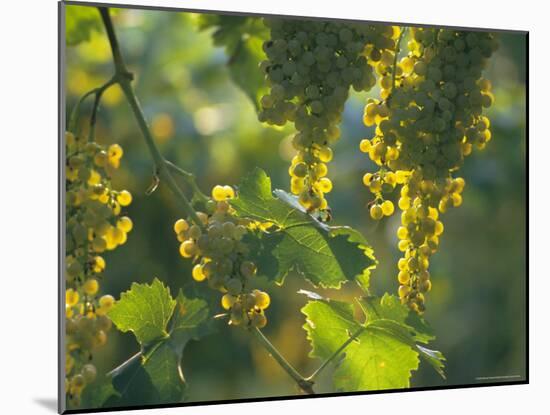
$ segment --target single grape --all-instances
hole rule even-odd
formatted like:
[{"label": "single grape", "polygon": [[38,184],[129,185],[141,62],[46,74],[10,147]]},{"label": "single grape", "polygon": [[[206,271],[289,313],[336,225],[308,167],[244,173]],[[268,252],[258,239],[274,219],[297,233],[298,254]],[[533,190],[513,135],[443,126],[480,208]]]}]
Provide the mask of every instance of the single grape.
[{"label": "single grape", "polygon": [[118,194],[117,199],[121,206],[127,206],[131,204],[132,200],[132,196],[129,191],[123,190]]},{"label": "single grape", "polygon": [[221,201],[226,199],[226,193],[224,188],[220,185],[217,185],[213,187],[212,192],[212,198],[216,201]]},{"label": "single grape", "polygon": [[267,319],[263,313],[256,312],[252,312],[249,314],[250,324],[252,327],[261,328],[265,327],[267,323]]},{"label": "single grape", "polygon": [[94,381],[97,375],[97,371],[95,366],[92,364],[87,364],[82,367],[81,374],[84,379],[85,383],[90,383]]},{"label": "single grape", "polygon": [[108,310],[112,308],[115,302],[115,300],[113,296],[109,295],[104,295],[99,299],[99,303],[100,307],[106,310]]},{"label": "single grape", "polygon": [[[383,215],[387,216],[391,216],[393,214],[394,210],[394,206],[392,202],[388,200],[385,200],[381,205],[381,207]],[[372,217],[372,212],[371,215]]]},{"label": "single grape", "polygon": [[196,245],[194,241],[190,240],[187,240],[181,243],[179,251],[181,256],[185,258],[189,258],[194,256],[196,255],[198,250]]},{"label": "single grape", "polygon": [[377,220],[379,220],[384,216],[382,208],[379,204],[375,204],[371,206],[370,211],[370,215],[372,219]]},{"label": "single grape", "polygon": [[241,293],[243,288],[242,282],[239,279],[235,278],[231,278],[225,285],[225,287],[229,294],[233,295],[237,295]]},{"label": "single grape", "polygon": [[235,303],[236,303],[237,299],[236,297],[230,294],[226,294],[222,296],[221,303],[222,307],[227,310],[231,309]]},{"label": "single grape", "polygon": [[83,289],[85,293],[91,296],[95,295],[97,293],[99,289],[99,284],[96,278],[89,278],[91,279],[86,280],[83,286]]},{"label": "single grape", "polygon": [[255,306],[262,310],[263,310],[269,307],[270,303],[270,296],[266,293],[259,290],[254,290],[253,293],[255,297]]},{"label": "single grape", "polygon": [[123,155],[123,151],[122,147],[118,144],[113,144],[109,146],[108,151],[108,155],[109,159],[113,159],[117,160],[121,158]]},{"label": "single grape", "polygon": [[249,261],[243,261],[240,266],[240,272],[244,277],[249,278],[255,275],[256,273],[256,266],[253,262]]},{"label": "single grape", "polygon": [[66,294],[65,299],[66,305],[71,307],[76,305],[77,304],[79,300],[79,296],[78,292],[77,292],[71,288],[70,288],[66,290]]},{"label": "single grape", "polygon": [[174,232],[177,234],[183,233],[189,229],[189,223],[184,219],[178,219],[174,224]]},{"label": "single grape", "polygon": [[205,274],[203,272],[203,266],[200,264],[196,264],[193,268],[192,272],[192,276],[195,281],[199,282],[203,281],[207,278]]}]

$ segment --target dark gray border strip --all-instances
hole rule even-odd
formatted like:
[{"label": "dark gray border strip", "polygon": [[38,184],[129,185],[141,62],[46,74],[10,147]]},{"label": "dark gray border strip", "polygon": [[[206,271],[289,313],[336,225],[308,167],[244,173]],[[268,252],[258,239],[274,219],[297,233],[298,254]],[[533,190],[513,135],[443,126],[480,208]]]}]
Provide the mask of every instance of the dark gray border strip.
[{"label": "dark gray border strip", "polygon": [[66,123],[66,117],[65,62],[65,3],[61,1],[58,5],[58,104],[58,188],[58,247],[59,251],[58,262],[58,412],[62,413],[66,410],[65,393],[65,367],[66,363],[65,354],[65,280],[64,276],[65,264],[65,232],[66,226],[65,203],[66,190],[65,185],[65,155],[64,134]]}]

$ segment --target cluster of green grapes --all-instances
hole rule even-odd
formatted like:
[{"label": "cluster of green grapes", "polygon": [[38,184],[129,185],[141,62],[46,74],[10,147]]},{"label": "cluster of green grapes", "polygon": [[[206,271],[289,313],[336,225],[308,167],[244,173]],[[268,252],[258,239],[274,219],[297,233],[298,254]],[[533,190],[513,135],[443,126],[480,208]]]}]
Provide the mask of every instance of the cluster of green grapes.
[{"label": "cluster of green grapes", "polygon": [[398,34],[397,27],[349,23],[271,19],[263,19],[270,30],[270,39],[263,44],[267,59],[260,64],[271,91],[261,98],[260,122],[281,126],[289,121],[293,122],[297,132],[293,138],[292,143],[297,152],[289,169],[292,193],[299,196],[299,201],[308,211],[323,210],[328,206],[324,195],[332,190],[332,181],[327,177],[328,169],[326,164],[332,160],[333,154],[331,147],[340,137],[339,124],[351,85],[356,91],[370,90],[376,82],[372,64],[385,56],[387,50],[393,49]]},{"label": "cluster of green grapes", "polygon": [[[397,62],[395,51],[387,53],[385,60],[386,71],[380,71],[381,100],[370,99],[365,108],[363,119],[366,126],[376,126],[374,138],[362,140],[359,147],[380,167],[378,172],[365,174],[363,181],[374,197],[369,214],[375,221],[394,213],[393,203],[384,197],[401,184],[401,193],[398,204],[402,212],[401,219],[402,225],[398,230],[399,248],[405,255],[398,262],[399,296],[410,308],[418,312],[425,311],[424,294],[431,289],[429,270],[429,258],[437,249],[444,226],[437,218],[451,207],[461,206],[465,180],[454,176],[474,147],[482,150],[491,138],[489,119],[483,115],[483,109],[492,106],[491,83],[482,77],[482,71],[498,45],[492,34],[487,32],[468,32],[442,29],[412,28],[408,47],[409,53]],[[393,68],[389,61],[397,63]]]},{"label": "cluster of green grapes", "polygon": [[91,363],[93,351],[107,342],[107,333],[111,327],[111,322],[106,314],[114,305],[114,298],[109,295],[99,296],[101,276],[106,266],[105,259],[100,255],[105,251],[114,249],[125,242],[134,224],[128,216],[121,216],[122,208],[129,205],[133,197],[127,190],[117,191],[112,188],[109,175],[119,166],[123,151],[117,143],[105,148],[97,143],[81,139],[68,132],[65,135],[66,143],[66,265],[65,273],[66,289],[65,301],[66,307],[66,394],[72,404],[78,407],[81,394],[86,385],[93,381],[96,375],[95,366]]},{"label": "cluster of green grapes", "polygon": [[211,288],[222,292],[221,304],[224,309],[230,311],[230,325],[262,328],[266,325],[267,321],[264,311],[270,304],[270,298],[268,294],[256,289],[251,289],[252,279],[258,270],[253,262],[246,259],[250,249],[243,238],[255,224],[249,221],[235,217],[233,209],[227,201],[235,197],[235,190],[230,186],[224,186],[216,185],[212,190],[212,197],[206,204],[207,213],[203,212],[196,212],[201,224],[192,224],[191,220],[179,219],[174,223],[174,228],[178,241],[181,242],[179,252],[182,257],[192,259],[195,263],[192,272],[193,280],[200,282],[206,280]]}]

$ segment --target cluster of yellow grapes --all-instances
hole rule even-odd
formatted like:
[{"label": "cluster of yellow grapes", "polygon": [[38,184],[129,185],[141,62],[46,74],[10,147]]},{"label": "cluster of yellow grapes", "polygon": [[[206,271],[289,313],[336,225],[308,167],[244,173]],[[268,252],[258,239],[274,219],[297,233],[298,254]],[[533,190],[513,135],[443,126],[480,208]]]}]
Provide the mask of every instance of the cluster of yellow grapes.
[{"label": "cluster of yellow grapes", "polygon": [[373,72],[373,64],[386,56],[386,50],[392,50],[399,33],[397,27],[356,23],[304,21],[266,18],[265,23],[270,29],[270,39],[264,43],[263,48],[268,59],[262,62],[260,66],[270,87],[270,92],[261,98],[260,121],[275,125],[283,125],[288,121],[293,122],[297,131],[291,143],[297,152],[289,169],[292,193],[298,195],[299,203],[309,211],[324,210],[329,206],[324,195],[332,190],[332,181],[327,177],[328,169],[326,164],[334,158],[331,146],[340,139],[339,124],[350,87],[358,91],[368,91],[375,85],[376,79]]},{"label": "cluster of yellow grapes", "polygon": [[332,151],[329,146],[320,148],[313,148],[303,152],[299,152],[293,157],[289,172],[291,179],[291,192],[299,196],[299,203],[309,211],[322,210],[328,208],[328,203],[324,195],[332,190],[332,182],[329,178],[325,177],[328,172],[327,163],[332,160]]},{"label": "cluster of yellow grapes", "polygon": [[111,188],[110,175],[119,166],[123,151],[117,143],[105,148],[97,143],[84,140],[67,131],[65,135],[66,145],[66,265],[65,273],[66,289],[65,297],[66,311],[66,394],[72,404],[78,407],[81,394],[86,385],[93,381],[96,375],[95,366],[91,363],[93,351],[107,342],[107,333],[111,327],[111,322],[106,314],[114,304],[114,298],[109,295],[99,296],[101,276],[106,266],[106,260],[100,255],[107,250],[112,250],[126,241],[128,232],[132,231],[133,223],[129,217],[121,216],[122,208],[129,205],[132,199],[131,195],[127,190],[117,191]]},{"label": "cluster of yellow grapes", "polygon": [[398,205],[401,211],[401,226],[398,230],[399,248],[405,255],[398,262],[399,295],[403,303],[419,313],[425,311],[424,294],[430,290],[429,258],[437,250],[444,227],[438,216],[450,208],[461,206],[465,180],[452,175],[463,165],[464,157],[470,155],[474,146],[482,150],[491,138],[489,119],[481,113],[493,103],[490,82],[481,76],[489,58],[498,46],[492,34],[485,32],[469,32],[441,29],[411,28],[407,55],[397,62],[394,51],[384,51],[376,69],[380,76],[381,100],[368,99],[363,118],[366,126],[376,126],[374,138],[361,140],[360,150],[379,166],[379,171],[365,174],[362,181],[374,196],[369,215],[376,220],[394,213],[393,203],[384,197],[401,184]]},{"label": "cluster of yellow grapes", "polygon": [[270,304],[270,298],[268,294],[256,289],[251,289],[252,279],[256,274],[257,268],[253,262],[246,259],[249,252],[249,247],[243,239],[254,223],[235,217],[233,209],[227,201],[235,197],[235,190],[230,186],[224,186],[216,185],[212,190],[212,197],[207,204],[207,212],[196,212],[200,221],[200,225],[185,219],[178,219],[174,225],[174,230],[180,243],[179,253],[182,257],[192,259],[195,263],[192,272],[193,280],[200,282],[206,280],[211,288],[223,293],[221,300],[222,307],[230,312],[230,324],[261,328],[265,326],[267,321],[264,311]]}]

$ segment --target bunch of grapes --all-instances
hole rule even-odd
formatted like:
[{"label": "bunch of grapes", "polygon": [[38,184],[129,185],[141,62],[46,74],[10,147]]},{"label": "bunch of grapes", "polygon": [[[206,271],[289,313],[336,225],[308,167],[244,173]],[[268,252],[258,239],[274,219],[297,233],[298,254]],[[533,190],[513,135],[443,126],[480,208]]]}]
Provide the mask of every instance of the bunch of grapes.
[{"label": "bunch of grapes", "polygon": [[96,373],[95,366],[91,363],[93,351],[107,342],[107,333],[111,327],[111,322],[106,314],[114,305],[114,298],[109,295],[99,296],[101,278],[106,266],[105,259],[100,255],[105,251],[114,249],[125,242],[134,224],[128,216],[121,216],[122,208],[129,205],[133,197],[127,190],[117,191],[112,188],[110,181],[111,173],[118,168],[123,152],[118,143],[105,148],[97,143],[76,137],[68,131],[65,136],[66,142],[66,265],[65,273],[66,287],[65,297],[66,309],[66,393],[72,403],[78,407],[81,394],[85,386],[94,380]]},{"label": "bunch of grapes", "polygon": [[402,212],[401,219],[402,225],[398,230],[399,248],[405,255],[398,262],[399,297],[412,309],[418,312],[424,312],[424,293],[430,290],[429,259],[437,250],[444,227],[438,216],[450,208],[460,206],[465,182],[463,178],[453,177],[473,148],[483,149],[491,137],[489,119],[483,115],[483,109],[490,107],[494,100],[490,82],[481,76],[490,56],[498,46],[492,34],[485,32],[469,32],[441,29],[412,28],[408,45],[409,53],[394,66],[388,65],[391,61],[396,62],[395,52],[388,53],[382,68],[377,70],[380,74],[381,100],[370,99],[365,108],[363,121],[368,126],[376,125],[375,137],[361,141],[360,148],[380,167],[378,172],[365,174],[363,181],[374,197],[370,210],[371,217],[376,220],[393,213],[393,203],[384,197],[401,184],[401,193],[398,204]]},{"label": "bunch of grapes", "polygon": [[262,45],[268,59],[260,64],[271,91],[261,98],[260,122],[281,126],[289,121],[293,122],[297,131],[293,138],[292,143],[297,152],[289,169],[292,193],[299,196],[299,201],[308,211],[323,210],[328,206],[324,195],[332,190],[332,181],[327,177],[328,169],[326,164],[333,159],[331,146],[340,139],[339,124],[351,85],[356,91],[370,90],[376,82],[371,63],[380,59],[387,49],[393,49],[398,32],[395,27],[389,26],[349,23],[270,19],[265,19],[265,24],[270,28],[271,38]]},{"label": "bunch of grapes", "polygon": [[239,325],[262,328],[266,325],[267,321],[264,311],[270,304],[270,298],[268,294],[256,289],[251,289],[252,281],[257,271],[256,264],[246,259],[249,253],[249,246],[242,240],[253,224],[246,220],[235,217],[234,212],[228,201],[235,197],[235,190],[230,186],[223,186],[217,185],[212,190],[212,197],[206,204],[207,212],[196,212],[201,224],[192,224],[191,220],[179,219],[174,223],[174,228],[178,241],[181,242],[179,252],[182,257],[192,259],[195,263],[192,272],[193,280],[200,282],[206,280],[210,288],[222,292],[221,304],[224,309],[229,311],[231,325]]}]

